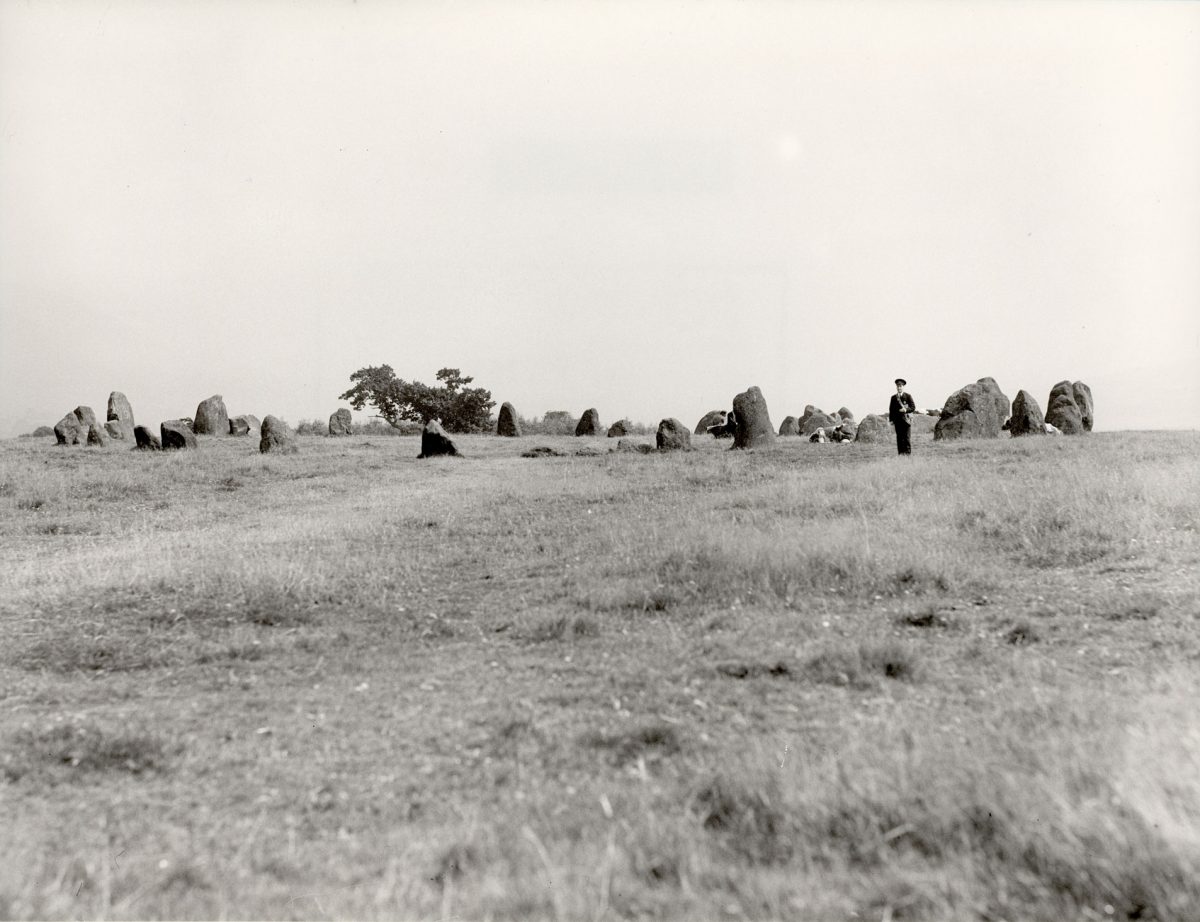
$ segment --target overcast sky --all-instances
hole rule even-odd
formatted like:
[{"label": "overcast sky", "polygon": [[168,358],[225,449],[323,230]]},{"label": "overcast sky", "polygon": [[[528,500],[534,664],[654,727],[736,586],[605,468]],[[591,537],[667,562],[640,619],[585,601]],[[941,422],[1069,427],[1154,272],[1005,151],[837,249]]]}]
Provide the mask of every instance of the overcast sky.
[{"label": "overcast sky", "polygon": [[357,368],[387,362],[402,377],[432,382],[439,367],[458,367],[527,416],[597,407],[605,424],[623,416],[651,424],[672,415],[691,425],[753,383],[763,390],[775,425],[806,406],[881,413],[899,375],[922,407],[939,406],[956,387],[992,375],[1011,399],[1023,387],[1045,408],[1050,386],[1065,378],[1090,384],[1099,429],[1200,428],[1200,3],[744,3],[140,2],[0,2],[0,437],[52,424],[80,403],[103,411],[110,390],[125,392],[140,423],[193,414],[199,400],[221,393],[231,413],[326,419]]}]

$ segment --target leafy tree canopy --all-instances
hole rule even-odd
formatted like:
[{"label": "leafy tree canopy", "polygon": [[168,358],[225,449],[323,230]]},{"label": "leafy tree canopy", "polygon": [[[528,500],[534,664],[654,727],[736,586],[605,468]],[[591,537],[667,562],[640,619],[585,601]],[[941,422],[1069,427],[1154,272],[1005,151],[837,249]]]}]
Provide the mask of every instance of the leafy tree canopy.
[{"label": "leafy tree canopy", "polygon": [[405,421],[423,424],[433,419],[439,420],[445,429],[452,432],[476,432],[489,430],[492,425],[491,410],[495,405],[490,392],[483,388],[469,388],[474,378],[462,375],[459,369],[443,368],[437,372],[438,387],[397,378],[390,365],[363,367],[349,376],[354,385],[340,396],[339,400],[347,400],[354,409],[361,410],[368,404],[375,408],[378,416],[397,428]]}]

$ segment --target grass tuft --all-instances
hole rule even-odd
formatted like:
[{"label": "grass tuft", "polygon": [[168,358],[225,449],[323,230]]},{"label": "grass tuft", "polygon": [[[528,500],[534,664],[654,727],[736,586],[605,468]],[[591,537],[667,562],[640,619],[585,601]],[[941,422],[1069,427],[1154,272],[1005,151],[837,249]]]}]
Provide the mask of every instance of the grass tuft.
[{"label": "grass tuft", "polygon": [[601,632],[599,623],[593,619],[585,616],[571,616],[561,615],[547,617],[535,623],[528,631],[526,636],[533,642],[573,641],[580,638],[597,638]]},{"label": "grass tuft", "polygon": [[923,610],[899,615],[895,620],[898,625],[923,629],[930,628],[943,629],[951,627],[954,622],[945,614],[933,607],[929,607]]},{"label": "grass tuft", "polygon": [[676,755],[682,751],[682,738],[675,725],[664,723],[650,723],[623,733],[609,734],[594,733],[585,735],[580,741],[585,747],[606,750],[610,753],[615,764],[622,765],[644,759],[648,760]]},{"label": "grass tuft", "polygon": [[116,773],[139,775],[166,770],[177,751],[156,734],[63,723],[44,730],[26,730],[15,735],[8,745],[3,765],[5,776],[12,782],[33,774],[40,774],[55,770],[66,770],[74,775]]},{"label": "grass tuft", "polygon": [[736,661],[717,664],[714,669],[720,674],[729,677],[739,679],[762,677],[781,678],[793,677],[796,673],[795,666],[783,660],[777,660],[766,662],[749,662]]},{"label": "grass tuft", "polygon": [[701,783],[691,798],[692,808],[703,829],[718,836],[724,847],[754,864],[783,864],[791,859],[795,851],[794,831],[789,817],[783,808],[779,792],[768,785],[752,785],[726,774],[716,774]]},{"label": "grass tuft", "polygon": [[854,646],[834,646],[809,658],[804,665],[804,672],[813,681],[856,688],[871,688],[882,678],[899,681],[917,681],[921,676],[920,660],[912,647],[898,641],[868,641]]},{"label": "grass tuft", "polygon": [[1016,646],[1024,646],[1036,643],[1041,640],[1040,631],[1031,623],[1027,621],[1020,621],[1013,625],[1009,630],[1005,632],[1004,639],[1006,643]]}]

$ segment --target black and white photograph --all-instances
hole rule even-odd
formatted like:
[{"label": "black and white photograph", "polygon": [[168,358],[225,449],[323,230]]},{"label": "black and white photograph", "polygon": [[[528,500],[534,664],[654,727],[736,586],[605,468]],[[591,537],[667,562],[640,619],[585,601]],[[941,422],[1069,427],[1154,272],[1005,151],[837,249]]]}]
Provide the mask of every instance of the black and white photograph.
[{"label": "black and white photograph", "polygon": [[0,920],[800,920],[804,922],[1196,922],[1200,914],[1200,2],[1157,0],[645,0],[0,0]]}]

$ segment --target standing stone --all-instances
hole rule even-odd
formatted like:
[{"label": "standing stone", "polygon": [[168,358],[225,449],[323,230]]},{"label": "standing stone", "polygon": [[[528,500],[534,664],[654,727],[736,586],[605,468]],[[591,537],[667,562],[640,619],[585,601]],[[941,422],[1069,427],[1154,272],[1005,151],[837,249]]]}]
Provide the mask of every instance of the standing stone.
[{"label": "standing stone", "polygon": [[109,442],[109,435],[107,430],[97,422],[88,427],[87,440],[87,444],[91,446],[106,447]]},{"label": "standing stone", "polygon": [[1045,422],[1050,424],[1064,434],[1071,435],[1081,434],[1085,431],[1082,414],[1075,400],[1073,385],[1065,380],[1053,386],[1049,396]]},{"label": "standing stone", "polygon": [[497,428],[497,435],[505,437],[521,437],[521,430],[517,414],[510,402],[504,402],[501,406],[498,417]]},{"label": "standing stone", "polygon": [[607,431],[607,438],[628,436],[628,429],[631,425],[628,419],[622,419],[612,424]]},{"label": "standing stone", "polygon": [[417,458],[422,459],[442,455],[458,456],[459,452],[455,444],[448,436],[441,425],[435,420],[431,420],[425,424],[422,434],[421,452]]},{"label": "standing stone", "polygon": [[352,416],[350,410],[344,408],[340,408],[330,416],[328,428],[329,435],[337,437],[344,436],[350,436],[352,433]]},{"label": "standing stone", "polygon": [[235,436],[245,436],[252,432],[258,432],[261,428],[261,424],[255,416],[251,415],[240,415],[229,420],[229,434]]},{"label": "standing stone", "polygon": [[985,377],[954,392],[947,400],[935,425],[934,438],[940,440],[951,440],[963,438],[997,438],[1009,414],[1010,403],[993,378]]},{"label": "standing stone", "polygon": [[691,434],[685,425],[675,417],[661,420],[656,435],[656,446],[661,451],[667,451],[680,450],[687,451],[691,450],[690,438]]},{"label": "standing stone", "polygon": [[854,415],[848,408],[843,406],[838,410],[836,415],[843,420],[854,421]]},{"label": "standing stone", "polygon": [[293,454],[298,452],[298,447],[294,433],[290,427],[282,420],[272,415],[267,415],[262,422],[260,432],[261,436],[259,448],[261,453]]},{"label": "standing stone", "polygon": [[1073,395],[1080,412],[1084,429],[1089,432],[1093,430],[1094,416],[1094,404],[1090,387],[1081,381],[1075,381],[1072,386]]},{"label": "standing stone", "polygon": [[1047,411],[1046,420],[1060,432],[1067,435],[1077,435],[1085,432],[1082,415],[1074,401],[1066,395],[1061,395],[1054,397]]},{"label": "standing stone", "polygon": [[84,444],[87,438],[88,428],[83,424],[75,413],[67,413],[54,427],[54,433],[59,445],[71,445]]},{"label": "standing stone", "polygon": [[858,424],[855,441],[868,444],[889,441],[893,436],[891,424],[886,416],[877,414],[868,414]]},{"label": "standing stone", "polygon": [[159,437],[146,427],[141,425],[134,426],[134,439],[136,444],[136,448],[140,450],[162,450],[162,445]]},{"label": "standing stone", "polygon": [[725,412],[718,410],[714,410],[706,413],[699,421],[694,429],[693,434],[698,435],[702,435],[707,433],[710,427],[724,424],[725,420]]},{"label": "standing stone", "polygon": [[776,435],[770,420],[765,399],[757,386],[752,386],[734,398],[733,407],[736,419],[736,430],[734,436],[734,448],[738,449],[768,447],[774,443]]},{"label": "standing stone", "polygon": [[797,418],[793,416],[786,416],[780,426],[778,433],[779,436],[797,436],[801,433],[799,431]]},{"label": "standing stone", "polygon": [[197,449],[197,442],[192,428],[183,420],[172,420],[160,423],[161,439],[161,445],[163,449]]},{"label": "standing stone", "polygon": [[128,400],[123,393],[114,391],[110,393],[107,404],[106,420],[107,418],[106,428],[114,438],[132,441],[135,423],[134,416]]},{"label": "standing stone", "polygon": [[196,435],[227,435],[229,431],[229,418],[221,395],[214,395],[198,405],[194,419],[193,428]]},{"label": "standing stone", "polygon": [[602,428],[598,412],[595,408],[590,408],[584,412],[575,429],[575,436],[596,436]]},{"label": "standing stone", "polygon": [[94,411],[89,406],[78,406],[73,412],[80,422],[86,432],[91,427],[96,425],[98,421]]},{"label": "standing stone", "polygon": [[806,405],[803,415],[796,421],[800,436],[810,436],[818,430],[823,428],[827,430],[834,428],[841,423],[840,417],[836,418],[811,405]]},{"label": "standing stone", "polygon": [[1017,437],[1029,435],[1046,435],[1045,419],[1039,406],[1031,394],[1023,389],[1018,392],[1012,404],[1012,414],[1006,426],[1012,436]]}]

